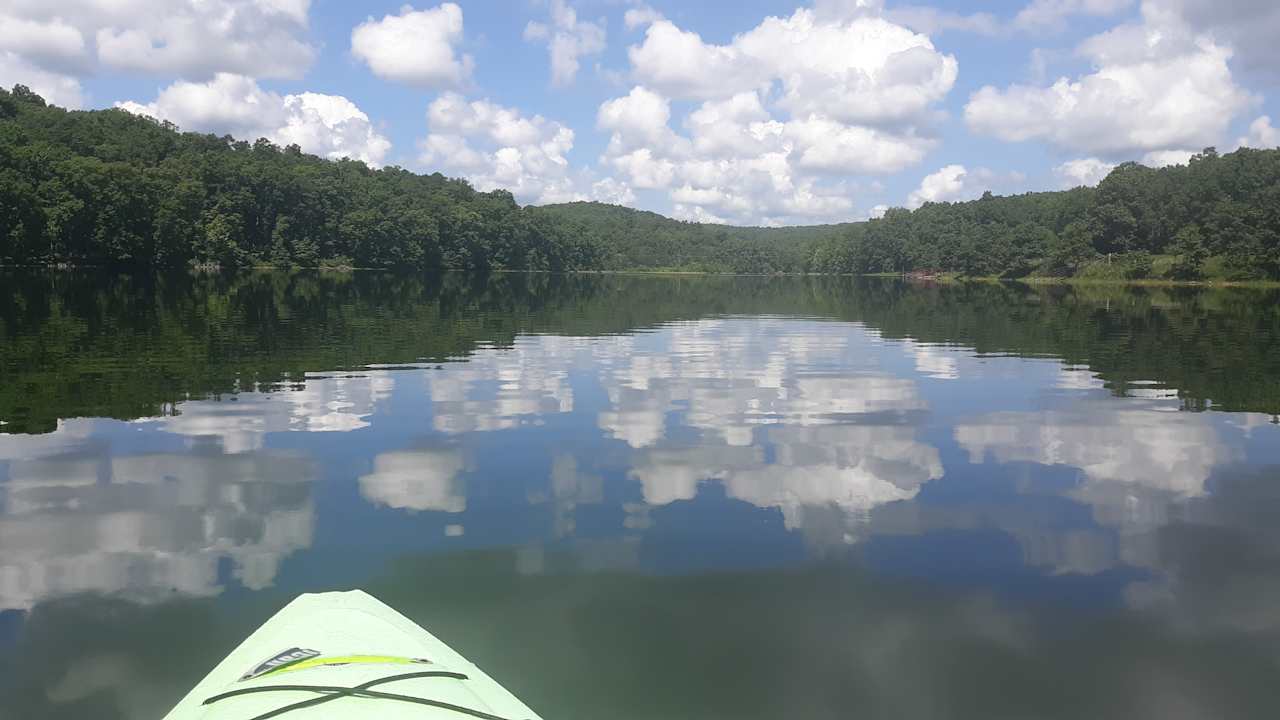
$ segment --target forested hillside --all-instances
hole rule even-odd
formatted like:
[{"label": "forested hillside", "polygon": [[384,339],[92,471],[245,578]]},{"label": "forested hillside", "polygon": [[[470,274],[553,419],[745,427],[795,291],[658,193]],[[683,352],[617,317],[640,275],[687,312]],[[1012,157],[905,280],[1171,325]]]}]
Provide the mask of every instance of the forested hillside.
[{"label": "forested hillside", "polygon": [[0,92],[0,261],[11,263],[136,264],[155,266],[335,263],[371,267],[446,268],[476,270],[507,267],[558,270],[596,267],[601,263],[593,245],[578,235],[566,235],[546,220],[521,210],[508,192],[479,193],[463,181],[436,175],[419,175],[394,167],[374,171],[359,161],[328,161],[262,140],[252,144],[227,137],[178,132],[177,128],[116,110],[69,112],[51,106],[19,86],[12,93]]},{"label": "forested hillside", "polygon": [[373,169],[358,161],[320,159],[295,147],[194,133],[119,110],[64,111],[18,85],[12,92],[0,90],[0,264],[138,265],[153,267],[278,265],[470,270],[600,270],[661,269],[756,273],[795,272],[852,273],[946,272],[972,276],[1049,276],[1280,279],[1280,150],[1241,150],[1222,156],[1208,148],[1185,165],[1153,169],[1129,162],[1115,169],[1098,187],[928,205],[917,210],[891,209],[883,218],[862,223],[794,228],[744,228],[683,222],[628,208],[592,203],[520,208],[508,191],[478,192],[463,180],[416,174],[398,167]]},{"label": "forested hillside", "polygon": [[356,160],[330,161],[302,153],[298,147],[178,131],[176,127],[114,109],[72,113],[49,105],[20,85],[11,92],[0,90],[0,264],[144,265],[153,267],[274,265],[341,266],[486,271],[496,269],[550,270],[680,268],[741,272],[802,271],[812,245],[787,241],[792,232],[701,226],[616,207],[589,205],[604,212],[646,218],[643,222],[598,223],[593,211],[520,208],[508,191],[478,192],[464,181],[435,174],[422,176],[394,166],[375,170]]},{"label": "forested hillside", "polygon": [[1098,187],[1000,197],[988,193],[978,200],[960,203],[930,203],[915,211],[892,209],[881,219],[852,226],[844,235],[815,249],[810,266],[812,271],[857,273],[939,271],[975,276],[1095,276],[1121,279],[1162,278],[1197,281],[1207,275],[1238,280],[1280,278],[1280,150],[1241,149],[1222,156],[1209,148],[1191,158],[1189,164],[1153,169],[1132,162],[1119,165]]},{"label": "forested hillside", "polygon": [[572,229],[578,235],[591,238],[606,268],[636,268],[717,271],[748,273],[805,272],[818,242],[837,240],[851,224],[773,228],[734,227],[677,221],[655,213],[600,203],[579,202],[530,209],[537,215],[554,219],[556,224]]}]

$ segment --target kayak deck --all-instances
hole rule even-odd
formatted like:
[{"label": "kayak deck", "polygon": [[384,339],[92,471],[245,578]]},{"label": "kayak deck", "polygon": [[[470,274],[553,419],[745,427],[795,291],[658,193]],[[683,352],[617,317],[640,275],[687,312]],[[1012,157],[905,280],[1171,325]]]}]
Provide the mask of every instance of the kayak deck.
[{"label": "kayak deck", "polygon": [[362,591],[302,595],[281,610],[224,659],[166,716],[165,720],[264,720],[279,716],[301,720],[344,720],[367,717],[422,720],[480,718],[484,720],[537,720],[536,713],[446,644],[389,607]]}]

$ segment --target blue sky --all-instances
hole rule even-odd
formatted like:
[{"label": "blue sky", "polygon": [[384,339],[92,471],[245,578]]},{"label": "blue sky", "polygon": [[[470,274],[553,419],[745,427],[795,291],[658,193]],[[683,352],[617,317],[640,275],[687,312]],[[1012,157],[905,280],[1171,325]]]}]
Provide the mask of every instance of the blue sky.
[{"label": "blue sky", "polygon": [[896,3],[891,0],[688,2],[609,0],[460,0],[455,3],[343,2],[320,0],[0,0],[0,84],[26,83],[61,105],[90,108],[117,105],[192,129],[298,143],[309,152],[467,177],[480,188],[509,187],[523,204],[588,199],[618,202],[683,218],[740,224],[790,224],[852,220],[923,202],[1096,183],[1117,161],[1137,160],[1156,165],[1182,161],[1200,147],[1276,146],[1280,141],[1274,37],[1280,36],[1280,4],[1267,0],[1006,0],[999,2]]}]

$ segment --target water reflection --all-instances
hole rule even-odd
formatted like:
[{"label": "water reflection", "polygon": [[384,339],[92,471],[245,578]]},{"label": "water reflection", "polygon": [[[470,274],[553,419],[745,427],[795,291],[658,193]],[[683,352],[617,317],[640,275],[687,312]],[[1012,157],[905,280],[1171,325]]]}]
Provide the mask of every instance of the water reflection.
[{"label": "water reflection", "polygon": [[1259,469],[1242,470],[1217,477],[1213,494],[1190,500],[1175,519],[1154,529],[1146,558],[1159,573],[1127,588],[1127,601],[1134,607],[1163,615],[1184,630],[1204,636],[1225,632],[1250,634],[1273,649],[1280,646],[1280,608],[1275,599],[1280,596],[1280,528],[1275,519],[1280,516],[1280,465]]},{"label": "water reflection", "polygon": [[932,345],[921,344],[907,338],[902,344],[904,349],[914,360],[916,372],[921,375],[938,379],[957,379],[959,375],[959,361],[957,357],[959,353]]},{"label": "water reflection", "polygon": [[[589,552],[566,555],[545,548],[402,556],[367,583],[368,589],[443,636],[544,714],[567,718],[848,717],[852,707],[873,717],[946,718],[1034,717],[1067,720],[1082,718],[1264,718],[1274,709],[1274,621],[1268,622],[1269,637],[1237,632],[1228,643],[1209,626],[1171,632],[1128,609],[1113,615],[1069,614],[1054,606],[1011,605],[985,594],[881,576],[838,563],[763,572],[659,576],[591,570],[628,566],[634,545],[602,542]],[[163,711],[166,683],[176,682],[174,666],[194,674],[190,655],[220,655],[230,648],[218,636],[239,637],[272,608],[240,602],[212,616],[204,606],[177,600],[150,614],[130,613],[128,608],[60,602],[46,608],[19,650],[39,659],[17,671],[21,681],[50,677],[59,703],[41,717],[77,717],[65,708],[91,709],[100,717],[151,717]],[[175,658],[143,651],[136,638],[183,631],[187,652]],[[49,708],[47,696],[15,696],[9,705],[16,713]],[[114,632],[96,619],[108,609],[136,632]],[[88,631],[74,648],[60,640],[59,627]],[[1221,604],[1230,597],[1205,579],[1196,588]],[[656,677],[666,678],[663,693],[651,692]],[[1204,604],[1182,611],[1200,618]]]},{"label": "water reflection", "polygon": [[28,609],[45,600],[85,592],[112,593],[147,602],[177,595],[214,596],[225,588],[220,566],[228,562],[232,579],[249,589],[270,587],[284,558],[311,545],[314,519],[311,491],[312,468],[305,456],[276,452],[247,452],[230,456],[205,447],[193,452],[120,453],[107,438],[94,436],[91,421],[71,421],[26,449],[10,438],[0,450],[0,457],[9,456],[0,524],[0,609]]},{"label": "water reflection", "polygon": [[[730,318],[675,324],[654,333],[599,339],[545,336],[520,338],[511,349],[485,348],[466,360],[419,371],[431,400],[423,412],[435,432],[462,438],[462,444],[388,449],[373,456],[370,471],[355,478],[361,497],[374,505],[401,510],[463,514],[468,510],[467,475],[484,475],[490,461],[466,449],[474,432],[536,431],[552,415],[575,415],[575,386],[588,388],[594,400],[576,413],[596,421],[595,453],[639,486],[639,500],[652,507],[693,500],[706,482],[719,484],[728,498],[779,511],[787,530],[803,529],[808,515],[841,530],[831,536],[846,544],[875,529],[870,511],[882,505],[912,501],[927,483],[945,478],[939,449],[919,437],[932,412],[917,379],[963,380],[957,350],[886,342],[862,326],[769,318]],[[1090,507],[1098,527],[1032,535],[998,523],[1022,538],[1028,563],[1073,572],[1097,572],[1117,564],[1146,565],[1131,541],[1170,521],[1171,506],[1201,494],[1214,468],[1244,459],[1240,448],[1226,444],[1209,416],[1181,413],[1173,402],[1095,398],[1044,410],[999,412],[954,420],[953,437],[972,462],[1024,463],[1075,468],[1084,478],[1059,494]],[[150,463],[155,479],[136,478],[137,456],[114,457],[110,446],[92,439],[92,423],[70,422],[49,436],[3,436],[17,460],[7,466],[6,509],[10,516],[55,509],[91,509],[88,494],[101,495],[98,485],[172,482],[167,466],[233,483],[226,455],[249,455],[261,463],[275,455],[260,452],[271,433],[351,431],[369,427],[381,404],[395,395],[397,377],[414,387],[405,370],[314,378],[276,393],[242,393],[226,401],[188,402],[173,415],[138,426],[187,437],[189,453],[164,455]],[[522,498],[532,509],[554,499],[554,538],[573,534],[578,506],[604,503],[603,475],[580,471],[574,454],[551,453],[548,490],[529,489]],[[221,541],[204,539],[205,570],[171,586],[196,595],[215,592],[214,567]],[[1092,374],[1064,365],[1050,376],[1056,389],[1096,390]],[[625,533],[650,527],[649,512],[620,496],[624,513],[615,531]],[[238,567],[233,574],[251,588],[271,583],[273,561],[264,560],[256,573]],[[116,586],[92,580],[49,588],[48,595],[86,589],[121,590],[137,582],[121,579]],[[55,504],[37,498],[69,493],[80,487],[80,495]],[[609,453],[601,440],[622,441],[629,453]],[[895,353],[911,358],[915,369],[892,366]],[[1239,416],[1249,431],[1264,424],[1255,416]],[[303,535],[276,555],[310,544]],[[38,520],[54,537],[63,535],[52,522]],[[1098,529],[1119,529],[1119,545]],[[447,532],[457,537],[464,523],[454,523]],[[148,551],[168,547],[159,539]]]},{"label": "water reflection", "polygon": [[573,360],[576,343],[572,339],[544,336],[519,342],[509,350],[482,348],[469,358],[465,364],[451,366],[448,372],[430,374],[427,382],[436,431],[450,434],[513,429],[523,420],[532,420],[549,413],[573,412],[573,394],[566,381],[567,369]]},{"label": "water reflection", "polygon": [[367,419],[374,411],[378,402],[390,397],[396,380],[390,371],[369,370],[359,375],[303,381],[283,393],[244,393],[229,397],[227,402],[192,402],[183,404],[178,412],[165,417],[141,419],[136,422],[157,424],[163,431],[195,439],[215,439],[225,453],[238,453],[261,449],[268,433],[289,431],[312,432],[346,432],[368,427]]},{"label": "water reflection", "polygon": [[1022,461],[1079,468],[1087,480],[1075,493],[1082,499],[1107,497],[1110,487],[1125,497],[1132,497],[1134,492],[1153,491],[1176,497],[1203,495],[1206,481],[1216,467],[1241,459],[1240,449],[1228,446],[1210,415],[1178,412],[1177,404],[1148,400],[1119,403],[1106,399],[1078,402],[1059,409],[1036,412],[1007,412],[980,416],[963,421],[955,427],[955,439],[970,455],[970,462],[981,462],[988,453],[1001,463]]},{"label": "water reflection", "polygon": [[[75,303],[0,327],[19,342],[0,349],[0,366],[34,396],[0,388],[0,557],[0,708],[35,717],[154,717],[271,610],[301,591],[367,586],[473,656],[549,717],[845,717],[853,707],[877,717],[1256,717],[1280,663],[1280,432],[1271,338],[1255,309],[1221,295],[1104,298],[1018,288],[912,288],[893,283],[840,287],[797,281],[519,280],[441,287],[274,277],[225,291],[203,371],[169,363],[155,376],[118,356],[84,366],[81,394],[47,390],[26,326],[77,331]],[[188,657],[164,665],[159,640],[194,624]],[[48,351],[57,370],[79,378],[81,356]],[[1219,353],[1182,329],[1202,327],[1225,351]],[[95,353],[96,330],[78,338]]]},{"label": "water reflection", "polygon": [[1121,566],[1161,571],[1158,531],[1183,519],[1192,500],[1206,496],[1210,479],[1217,473],[1245,460],[1242,438],[1228,428],[1219,428],[1210,415],[1177,412],[1176,403],[1141,399],[1118,404],[1107,400],[1080,401],[1056,410],[1028,413],[1000,413],[979,417],[956,426],[956,440],[970,455],[970,462],[981,462],[988,456],[1001,463],[1025,462],[1064,467],[1078,474],[1078,479],[1059,493],[1089,508],[1095,527],[1050,534],[1019,535],[1028,563],[1065,572],[1090,574]]},{"label": "water reflection", "polygon": [[361,495],[370,502],[394,508],[416,511],[429,510],[453,513],[463,512],[466,508],[465,486],[458,476],[465,466],[461,452],[455,448],[441,449],[413,450],[382,453],[374,457],[374,472],[360,477],[358,481]]},{"label": "water reflection", "polygon": [[729,496],[760,507],[780,509],[789,530],[804,527],[805,508],[837,507],[853,521],[876,505],[913,498],[925,482],[943,477],[937,450],[916,440],[914,427],[870,426],[788,427],[768,430],[760,446],[706,445],[691,448],[650,451],[638,458],[630,474],[642,483],[645,502],[655,506],[695,498],[700,482],[713,479],[724,485]]},{"label": "water reflection", "polygon": [[[832,506],[850,517],[850,523],[876,505],[913,498],[923,484],[943,476],[938,450],[916,439],[918,422],[928,408],[914,380],[878,370],[883,354],[892,355],[875,334],[851,325],[766,318],[729,318],[675,324],[650,334],[598,340],[544,336],[521,338],[510,350],[482,349],[463,363],[450,363],[427,373],[433,429],[451,435],[508,431],[540,425],[559,413],[594,416],[599,431],[597,455],[617,457],[626,476],[640,482],[642,501],[653,507],[693,499],[704,481],[720,482],[730,498],[781,511],[788,530],[803,528],[805,510]],[[383,453],[374,460],[374,472],[360,479],[362,495],[369,500],[397,508],[458,513],[466,509],[462,453],[456,449]],[[580,492],[574,456],[558,454],[550,461],[551,497],[600,503],[600,491]],[[601,439],[624,442],[630,453],[612,456]],[[575,404],[575,387],[587,389],[594,402]],[[560,506],[556,536],[573,524]],[[632,508],[626,518],[634,528],[645,523]],[[593,439],[578,434],[577,444]]]}]

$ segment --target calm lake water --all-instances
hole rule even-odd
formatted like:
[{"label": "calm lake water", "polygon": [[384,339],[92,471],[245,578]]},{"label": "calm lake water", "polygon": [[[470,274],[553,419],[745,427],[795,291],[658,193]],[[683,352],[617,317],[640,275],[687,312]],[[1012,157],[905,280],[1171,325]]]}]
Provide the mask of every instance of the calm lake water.
[{"label": "calm lake water", "polygon": [[230,278],[163,279],[7,273],[0,277],[0,710],[4,718],[157,718],[252,629],[300,592],[363,587],[460,649],[549,720],[725,718],[1264,718],[1280,710],[1280,296],[1262,291],[911,285],[891,280],[498,276],[489,281],[380,275],[259,274]]}]

